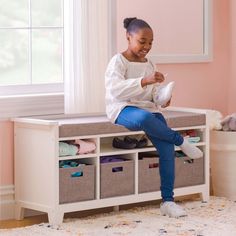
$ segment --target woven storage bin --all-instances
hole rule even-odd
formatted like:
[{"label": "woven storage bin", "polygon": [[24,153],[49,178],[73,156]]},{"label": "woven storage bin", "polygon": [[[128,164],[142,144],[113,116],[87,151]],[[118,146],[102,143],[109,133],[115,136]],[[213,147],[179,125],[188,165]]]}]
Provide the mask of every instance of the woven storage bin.
[{"label": "woven storage bin", "polygon": [[145,158],[139,160],[138,165],[139,174],[138,175],[138,192],[141,193],[157,191],[161,190],[160,189],[160,184],[159,165],[159,158],[157,157],[143,157]]},{"label": "woven storage bin", "polygon": [[175,158],[175,187],[181,187],[192,186],[202,184],[204,184],[204,158],[200,158],[198,159],[192,160],[187,157],[182,157],[184,158]]},{"label": "woven storage bin", "polygon": [[101,198],[105,198],[119,196],[125,195],[134,194],[134,161],[132,160],[127,160],[127,161],[105,163],[100,164],[100,192]]},{"label": "woven storage bin", "polygon": [[[95,198],[95,166],[93,165],[84,165],[86,166],[81,166],[69,168],[60,168],[59,171],[59,202],[60,204],[65,203],[69,203],[87,200],[91,200]],[[72,177],[72,174],[77,172],[82,172],[82,176],[74,177]]]}]

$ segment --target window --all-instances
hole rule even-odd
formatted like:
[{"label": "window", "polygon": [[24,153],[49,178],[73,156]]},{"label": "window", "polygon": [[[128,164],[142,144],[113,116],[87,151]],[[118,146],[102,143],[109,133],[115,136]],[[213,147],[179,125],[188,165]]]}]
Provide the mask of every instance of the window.
[{"label": "window", "polygon": [[45,114],[49,114],[62,113],[64,109],[63,82],[63,0],[6,0],[0,0],[0,94],[0,118]]},{"label": "window", "polygon": [[[103,79],[105,68],[107,64],[109,44],[108,38],[109,19],[110,15],[107,9],[110,7],[109,0],[71,0],[67,1],[59,0],[0,0],[0,45],[1,49],[0,52],[0,119],[23,116],[59,114],[64,113],[64,93],[66,98],[73,93],[73,88],[79,94],[79,98],[82,98],[83,103],[75,97],[77,107],[83,105],[88,106],[92,112],[99,112],[104,110],[104,90]],[[77,77],[73,70],[78,71],[79,66],[84,65],[80,60],[76,60],[76,58],[82,58],[86,65],[85,71],[89,75],[90,81],[87,76]],[[65,86],[72,89],[64,92],[64,86],[68,82],[71,87]],[[63,76],[68,70],[73,76],[64,76],[65,80],[63,82]],[[78,82],[78,87],[75,87],[74,82]],[[94,103],[94,96],[98,97]],[[82,113],[81,109],[76,112]],[[69,106],[72,102],[69,99]],[[81,36],[84,40],[79,40]],[[79,42],[79,48],[76,42]],[[98,75],[97,71],[102,74]]]},{"label": "window", "polygon": [[62,58],[63,32],[63,20],[62,11],[63,0],[10,0],[0,0],[0,72],[1,76],[0,83],[0,95],[3,96],[9,95],[59,92],[63,92],[63,62]]}]

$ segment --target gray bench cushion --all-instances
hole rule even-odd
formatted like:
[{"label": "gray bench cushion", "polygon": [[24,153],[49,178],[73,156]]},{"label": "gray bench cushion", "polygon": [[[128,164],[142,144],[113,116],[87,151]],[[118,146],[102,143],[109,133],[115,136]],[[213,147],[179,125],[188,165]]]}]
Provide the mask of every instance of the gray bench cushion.
[{"label": "gray bench cushion", "polygon": [[[89,118],[87,122],[85,118],[80,118],[76,119],[76,123],[72,124],[61,124],[59,127],[59,137],[69,137],[73,136],[92,135],[101,134],[116,133],[120,133],[130,131],[122,126],[113,124],[105,117],[97,117]],[[174,128],[193,126],[206,125],[206,119],[205,114],[188,112],[172,111],[164,111],[163,114],[167,121],[169,127]]]}]

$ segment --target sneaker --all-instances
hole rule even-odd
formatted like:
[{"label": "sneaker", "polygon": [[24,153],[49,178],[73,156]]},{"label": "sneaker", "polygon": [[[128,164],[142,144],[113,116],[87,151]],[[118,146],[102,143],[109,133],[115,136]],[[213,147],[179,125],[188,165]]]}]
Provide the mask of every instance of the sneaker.
[{"label": "sneaker", "polygon": [[173,80],[172,82],[170,82],[166,85],[161,85],[159,89],[158,94],[156,98],[156,103],[161,106],[166,105],[167,102],[171,99],[172,93],[173,88],[175,83]]},{"label": "sneaker", "polygon": [[132,149],[136,147],[136,143],[132,142],[130,142],[124,141],[124,140],[117,137],[116,136],[113,140],[112,145],[114,148],[127,149]]},{"label": "sneaker", "polygon": [[161,215],[166,215],[170,217],[175,218],[186,216],[187,216],[187,214],[185,210],[180,206],[175,203],[176,202],[171,201],[167,201],[162,203],[161,203],[160,207]]},{"label": "sneaker", "polygon": [[146,147],[148,143],[148,139],[144,137],[145,138],[140,139],[137,144],[136,147],[137,148],[141,148]]},{"label": "sneaker", "polygon": [[148,142],[147,138],[144,137],[139,140],[138,140],[135,138],[129,136],[125,136],[124,139],[125,142],[130,143],[134,143],[137,145],[134,147],[139,148],[141,148],[146,147]]},{"label": "sneaker", "polygon": [[181,149],[189,158],[193,159],[197,159],[203,157],[203,152],[197,147],[190,143],[189,143],[188,139],[184,138],[184,143],[179,146]]}]

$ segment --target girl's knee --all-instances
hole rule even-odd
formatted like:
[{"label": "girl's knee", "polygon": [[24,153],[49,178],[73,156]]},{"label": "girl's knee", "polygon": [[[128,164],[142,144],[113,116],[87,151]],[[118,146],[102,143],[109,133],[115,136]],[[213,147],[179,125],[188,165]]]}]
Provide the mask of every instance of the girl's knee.
[{"label": "girl's knee", "polygon": [[144,112],[143,110],[139,117],[137,117],[137,119],[139,123],[141,126],[146,126],[144,125],[148,123],[149,125],[150,123],[150,121],[151,123],[154,117],[152,113],[144,110]]},{"label": "girl's knee", "polygon": [[165,124],[167,125],[166,119],[164,117],[161,113],[155,113],[155,117],[161,121]]}]

